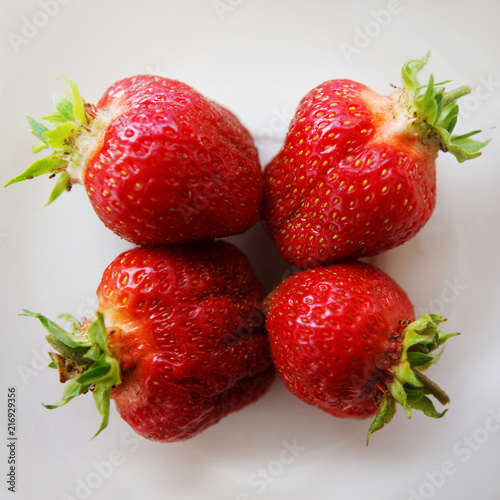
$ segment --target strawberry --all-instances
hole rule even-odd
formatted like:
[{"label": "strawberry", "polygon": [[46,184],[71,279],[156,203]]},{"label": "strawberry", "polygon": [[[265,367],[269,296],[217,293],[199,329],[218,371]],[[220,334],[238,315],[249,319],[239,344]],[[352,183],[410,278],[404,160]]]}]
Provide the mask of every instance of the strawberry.
[{"label": "strawberry", "polygon": [[455,100],[471,91],[469,87],[461,87],[446,93],[441,84],[435,84],[432,75],[427,85],[420,86],[417,77],[427,58],[406,62],[402,71],[403,85],[388,96],[380,95],[362,84],[344,79],[327,81],[309,92],[301,101],[287,134],[283,148],[265,169],[263,221],[284,259],[298,268],[309,268],[334,262],[349,257],[371,256],[402,244],[417,234],[431,216],[436,202],[436,172],[435,161],[439,150],[451,152],[460,162],[476,158],[485,144],[470,138],[479,131],[459,136],[451,136],[459,112]]},{"label": "strawberry", "polygon": [[139,247],[121,254],[104,271],[97,293],[99,304],[97,315],[80,323],[74,320],[74,333],[66,332],[42,315],[24,311],[26,315],[37,317],[49,332],[48,341],[57,352],[52,354],[52,367],[58,367],[62,383],[67,381],[62,399],[48,408],[58,407],[90,389],[103,420],[97,434],[108,424],[110,399],[114,399],[119,414],[139,434],[148,439],[164,442],[170,442],[188,439],[219,421],[223,417],[262,397],[270,385],[274,374],[261,308],[263,293],[247,259],[235,246],[222,241],[207,241],[169,248]]},{"label": "strawberry", "polygon": [[55,126],[52,130],[28,116],[33,133],[41,141],[34,148],[34,152],[49,148],[54,149],[50,155],[35,162],[22,174],[11,180],[7,185],[44,174],[59,175],[49,203],[76,183],[82,184],[96,213],[106,226],[125,239],[136,244],[149,245],[173,244],[204,238],[212,238],[242,233],[258,222],[263,193],[262,172],[251,136],[232,113],[206,98],[184,83],[155,76],[138,76],[118,81],[107,90],[96,106],[84,102],[74,82],[64,78],[69,98],[54,96],[57,113],[43,118]]},{"label": "strawberry", "polygon": [[299,272],[280,283],[265,300],[266,324],[270,339],[272,355],[278,373],[290,391],[300,399],[337,417],[359,419],[375,417],[368,433],[368,437],[391,420],[396,410],[396,403],[401,404],[409,418],[412,409],[421,410],[430,417],[438,418],[445,414],[437,411],[427,394],[433,395],[444,405],[450,400],[441,389],[421,373],[439,358],[434,351],[454,334],[444,334],[437,326],[445,319],[435,314],[425,315],[416,321],[409,298],[399,285],[375,266],[355,261],[350,261]]}]

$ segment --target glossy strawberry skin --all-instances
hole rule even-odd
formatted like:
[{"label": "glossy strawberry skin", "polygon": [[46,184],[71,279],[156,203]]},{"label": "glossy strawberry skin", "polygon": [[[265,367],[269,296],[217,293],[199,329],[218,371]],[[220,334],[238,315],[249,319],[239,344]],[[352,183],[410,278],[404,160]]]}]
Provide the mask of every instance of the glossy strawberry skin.
[{"label": "glossy strawberry skin", "polygon": [[405,292],[388,276],[377,268],[369,264],[353,261],[300,272],[288,278],[274,289],[265,301],[266,323],[271,345],[272,355],[278,374],[292,393],[310,405],[316,406],[336,417],[361,419],[372,417],[375,413],[389,375],[387,369],[398,361],[401,350],[401,340],[399,335],[408,321],[414,320],[413,308]]},{"label": "glossy strawberry skin", "polygon": [[435,207],[435,160],[439,148],[422,144],[419,138],[405,132],[393,115],[390,97],[377,94],[362,84],[347,80],[331,80],[315,88],[302,99],[287,135],[283,148],[265,169],[265,194],[263,220],[278,249],[287,262],[300,268],[309,268],[351,257],[371,256],[402,244],[417,234],[430,217]]},{"label": "glossy strawberry skin", "polygon": [[235,247],[225,242],[207,242],[169,248],[136,248],[121,255],[106,269],[98,289],[99,311],[103,313],[107,331],[109,348],[120,362],[122,383],[113,389],[111,395],[121,416],[138,433],[148,439],[164,442],[184,440],[199,433],[228,414],[241,408],[262,396],[271,384],[274,373],[261,308],[263,293],[245,256]]},{"label": "glossy strawberry skin", "polygon": [[[261,169],[251,136],[232,113],[207,99],[186,84],[156,76],[147,75],[128,78],[117,82],[107,90],[95,108],[97,130],[89,148],[80,176],[94,209],[101,220],[118,235],[136,244],[149,245],[172,244],[204,238],[220,237],[244,232],[258,221],[263,193],[263,183]],[[84,149],[86,137],[81,137],[78,144]]]}]

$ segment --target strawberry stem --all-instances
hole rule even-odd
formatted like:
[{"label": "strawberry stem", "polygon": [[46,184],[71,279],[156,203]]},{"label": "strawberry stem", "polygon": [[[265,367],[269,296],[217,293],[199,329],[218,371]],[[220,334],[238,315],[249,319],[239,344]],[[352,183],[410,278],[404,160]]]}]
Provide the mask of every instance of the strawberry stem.
[{"label": "strawberry stem", "polygon": [[464,85],[453,90],[447,92],[443,94],[443,100],[442,104],[444,108],[445,107],[453,103],[459,98],[469,94],[473,89],[469,86]]},{"label": "strawberry stem", "polygon": [[421,85],[418,80],[418,74],[426,64],[430,54],[421,59],[407,61],[402,68],[403,89],[393,93],[393,108],[395,118],[405,123],[409,133],[416,133],[422,142],[436,147],[445,152],[451,152],[460,163],[477,157],[481,154],[480,150],[490,141],[481,142],[470,138],[481,131],[476,131],[458,136],[451,135],[458,121],[459,108],[456,102],[459,98],[469,94],[472,89],[468,86],[462,86],[446,93],[442,85],[450,81],[435,83],[432,73],[427,84]]},{"label": "strawberry stem", "polygon": [[398,363],[389,368],[390,377],[385,391],[379,404],[377,414],[369,429],[367,437],[367,445],[372,434],[391,421],[396,411],[396,402],[402,406],[409,419],[412,415],[412,409],[421,411],[427,416],[434,418],[440,418],[448,411],[438,412],[427,395],[431,395],[443,405],[449,404],[450,399],[446,393],[434,382],[426,376],[422,372],[438,361],[442,352],[434,352],[451,337],[458,335],[458,333],[445,333],[437,328],[446,319],[436,314],[429,314],[422,317],[408,325],[402,332],[402,350]]},{"label": "strawberry stem", "polygon": [[43,404],[48,409],[53,409],[64,405],[77,396],[92,391],[95,404],[102,418],[100,426],[94,437],[95,437],[108,425],[111,394],[111,389],[121,383],[120,368],[118,361],[109,350],[107,343],[107,336],[102,313],[98,312],[95,320],[89,327],[84,330],[77,325],[74,329],[78,334],[67,332],[58,325],[39,313],[24,310],[22,315],[37,318],[49,333],[46,338],[49,343],[57,352],[50,353],[51,361],[49,367],[58,369],[61,382],[65,383],[63,395],[59,401],[50,405]]},{"label": "strawberry stem", "polygon": [[417,374],[418,379],[421,381],[423,389],[428,393],[434,396],[442,405],[446,405],[450,402],[450,398],[436,383],[431,380],[424,374],[416,370],[413,371]]},{"label": "strawberry stem", "polygon": [[40,141],[31,148],[34,154],[46,149],[52,149],[51,154],[34,162],[22,173],[9,181],[4,187],[42,175],[46,174],[50,176],[59,175],[58,181],[52,192],[47,205],[51,203],[74,183],[79,182],[78,172],[81,155],[77,142],[78,137],[82,135],[94,135],[99,127],[90,127],[98,115],[94,106],[85,103],[78,90],[76,83],[65,77],[59,78],[65,84],[67,97],[53,94],[53,100],[57,112],[41,118],[53,127],[49,128],[28,115],[27,118],[32,134]]}]

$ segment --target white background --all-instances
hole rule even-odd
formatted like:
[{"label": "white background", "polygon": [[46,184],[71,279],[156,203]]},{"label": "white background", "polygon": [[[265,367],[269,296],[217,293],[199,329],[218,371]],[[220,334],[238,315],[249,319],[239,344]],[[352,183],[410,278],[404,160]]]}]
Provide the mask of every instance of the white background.
[{"label": "white background", "polygon": [[[498,462],[500,447],[500,380],[498,312],[499,288],[500,140],[497,129],[500,106],[500,38],[497,2],[380,0],[374,1],[154,0],[51,0],[39,1],[0,0],[0,184],[4,184],[33,161],[30,149],[35,139],[29,134],[25,114],[39,117],[52,111],[51,92],[63,90],[53,78],[63,74],[77,81],[85,99],[93,103],[116,79],[141,73],[155,73],[184,81],[235,112],[256,138],[263,165],[279,150],[286,126],[301,96],[324,80],[342,77],[358,80],[385,94],[391,91],[390,83],[399,84],[401,63],[432,51],[429,68],[438,80],[453,79],[453,85],[472,84],[477,92],[465,99],[460,132],[481,128],[492,141],[480,159],[460,165],[451,155],[438,155],[438,205],[430,222],[418,236],[404,246],[373,259],[406,289],[419,312],[438,312],[449,318],[443,329],[463,333],[450,341],[444,356],[429,374],[447,390],[452,400],[448,414],[438,422],[416,414],[410,422],[400,410],[391,425],[374,435],[368,448],[364,446],[368,422],[338,420],[297,400],[278,381],[263,399],[183,444],[156,444],[136,437],[113,409],[108,429],[90,442],[100,420],[89,395],[50,412],[40,405],[58,400],[62,388],[43,357],[46,347],[42,328],[36,320],[16,316],[23,307],[54,317],[65,311],[81,316],[92,314],[101,271],[124,249],[131,247],[102,226],[80,187],[43,209],[53,183],[44,178],[0,190],[0,306],[1,310],[0,389],[0,429],[6,428],[7,387],[18,387],[17,494],[7,492],[7,453],[5,432],[0,438],[0,498],[42,499],[208,499],[343,499],[400,500],[424,498],[498,500],[500,481]],[[278,283],[287,269],[259,225],[247,234],[231,239],[246,251],[267,290]],[[285,449],[295,446],[295,455]]]}]

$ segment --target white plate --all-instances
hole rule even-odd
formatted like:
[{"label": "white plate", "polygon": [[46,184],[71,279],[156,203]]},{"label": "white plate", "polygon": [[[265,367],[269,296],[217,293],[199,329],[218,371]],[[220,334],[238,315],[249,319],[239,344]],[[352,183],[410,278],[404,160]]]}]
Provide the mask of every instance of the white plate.
[{"label": "white plate", "polygon": [[[432,50],[429,67],[439,80],[451,78],[454,85],[473,84],[477,92],[464,99],[463,131],[481,127],[492,140],[479,160],[459,165],[450,155],[439,154],[437,208],[430,222],[414,240],[373,260],[406,288],[418,311],[436,311],[450,318],[445,328],[463,333],[451,341],[432,375],[449,393],[452,400],[448,414],[437,422],[416,414],[410,422],[401,411],[388,427],[373,436],[368,449],[364,444],[368,422],[338,420],[295,399],[278,381],[263,399],[186,443],[163,445],[137,438],[113,410],[108,429],[93,441],[89,441],[99,421],[91,399],[85,396],[52,413],[39,404],[57,399],[61,390],[53,371],[46,368],[44,335],[37,321],[16,316],[23,307],[42,312],[55,319],[61,311],[83,316],[94,308],[95,291],[103,269],[128,245],[113,235],[98,221],[82,189],[76,188],[48,208],[39,208],[47,199],[52,181],[42,179],[0,190],[0,301],[2,324],[0,422],[6,428],[7,388],[17,387],[17,498],[58,499],[249,499],[368,499],[372,500],[498,498],[498,459],[500,448],[500,377],[498,321],[499,286],[500,142],[496,128],[500,106],[500,38],[497,3],[485,0],[473,2],[386,0],[367,2],[230,0],[168,1],[31,0],[22,2],[1,2],[0,15],[2,73],[0,77],[0,144],[2,185],[33,161],[25,112],[37,118],[52,110],[50,94],[62,90],[53,78],[62,74],[77,81],[86,100],[94,101],[117,79],[139,73],[154,72],[184,81],[236,113],[256,138],[263,164],[277,152],[296,104],[306,92],[326,79],[344,77],[358,80],[385,94],[391,91],[390,83],[399,84],[401,63]],[[232,239],[247,252],[267,290],[277,283],[287,270],[261,228]],[[7,498],[7,436],[0,443],[1,498]]]}]

